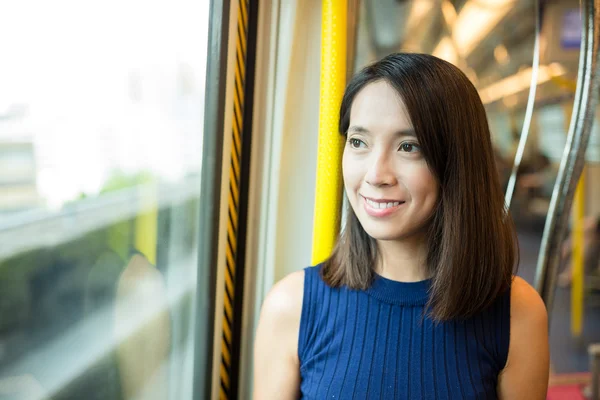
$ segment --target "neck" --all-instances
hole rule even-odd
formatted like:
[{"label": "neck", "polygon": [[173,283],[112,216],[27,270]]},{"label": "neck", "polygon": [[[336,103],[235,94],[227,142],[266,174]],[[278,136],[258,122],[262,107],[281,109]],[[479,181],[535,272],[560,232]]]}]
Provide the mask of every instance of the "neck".
[{"label": "neck", "polygon": [[422,237],[392,241],[377,241],[378,257],[375,272],[385,278],[392,280],[404,282],[413,282],[425,280],[430,277],[427,267],[427,249],[426,240]]}]

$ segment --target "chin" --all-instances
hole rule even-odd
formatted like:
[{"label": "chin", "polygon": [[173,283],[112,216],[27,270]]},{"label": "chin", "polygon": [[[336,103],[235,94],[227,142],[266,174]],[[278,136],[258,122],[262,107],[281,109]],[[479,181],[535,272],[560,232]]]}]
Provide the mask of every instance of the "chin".
[{"label": "chin", "polygon": [[368,235],[374,239],[380,241],[400,241],[412,238],[420,237],[425,234],[426,234],[427,224],[423,224],[416,227],[406,227],[399,229],[398,225],[394,226],[383,226],[379,224],[373,224],[377,226],[362,225]]},{"label": "chin", "polygon": [[410,236],[403,232],[401,232],[382,229],[365,229],[365,232],[371,237],[376,240],[381,241],[393,241],[400,240],[408,236]]}]

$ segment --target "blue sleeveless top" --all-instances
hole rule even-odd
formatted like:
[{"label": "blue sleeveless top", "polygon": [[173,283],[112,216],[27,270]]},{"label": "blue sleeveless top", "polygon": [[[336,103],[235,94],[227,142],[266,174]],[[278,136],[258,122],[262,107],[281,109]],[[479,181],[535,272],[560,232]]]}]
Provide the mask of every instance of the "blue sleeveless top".
[{"label": "blue sleeveless top", "polygon": [[320,266],[305,268],[304,294],[300,326],[298,352],[300,363],[302,399],[495,399],[498,376],[507,361],[510,325],[510,290],[499,297],[490,308],[469,319],[434,324],[428,316],[423,319],[430,281],[403,283],[376,276],[372,286],[366,291],[351,290],[346,287],[334,289],[326,285],[320,275]]}]

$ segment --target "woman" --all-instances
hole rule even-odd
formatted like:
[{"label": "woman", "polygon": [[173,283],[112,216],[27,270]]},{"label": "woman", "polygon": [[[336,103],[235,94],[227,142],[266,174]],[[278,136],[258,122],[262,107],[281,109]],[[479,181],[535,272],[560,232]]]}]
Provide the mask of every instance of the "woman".
[{"label": "woman", "polygon": [[385,399],[544,399],[547,391],[549,364],[546,308],[537,293],[523,280],[513,275],[517,252],[514,228],[506,210],[497,174],[485,111],[475,88],[458,68],[433,56],[418,54],[393,54],[359,72],[349,83],[341,104],[339,130],[346,138],[342,164],[345,192],[349,202],[348,219],[331,257],[322,264],[289,275],[274,286],[264,302],[255,344],[255,399],[331,398],[348,399],[380,398]]}]

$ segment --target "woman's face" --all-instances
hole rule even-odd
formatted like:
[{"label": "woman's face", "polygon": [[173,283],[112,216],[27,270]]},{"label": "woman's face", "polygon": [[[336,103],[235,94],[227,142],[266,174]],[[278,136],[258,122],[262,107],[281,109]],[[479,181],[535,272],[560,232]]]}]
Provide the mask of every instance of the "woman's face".
[{"label": "woman's face", "polygon": [[377,81],[366,86],[357,94],[351,107],[350,120],[342,163],[345,190],[350,203],[356,215],[366,232],[376,240],[404,240],[422,232],[437,203],[439,187],[423,156],[412,125],[402,101],[396,91],[386,81]]}]

